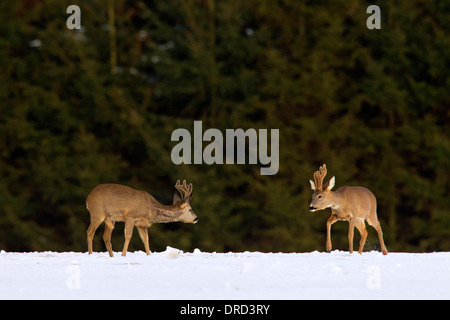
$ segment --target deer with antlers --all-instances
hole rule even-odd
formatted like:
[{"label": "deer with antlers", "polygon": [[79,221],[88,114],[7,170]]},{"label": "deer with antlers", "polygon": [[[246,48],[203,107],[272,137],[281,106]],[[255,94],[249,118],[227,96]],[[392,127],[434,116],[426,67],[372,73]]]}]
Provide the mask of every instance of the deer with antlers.
[{"label": "deer with antlers", "polygon": [[185,179],[181,185],[179,179],[174,186],[180,194],[179,196],[175,190],[173,204],[169,206],[162,205],[152,196],[148,192],[133,189],[124,185],[112,184],[101,184],[94,188],[88,196],[86,202],[86,206],[90,214],[91,223],[87,231],[87,238],[89,255],[93,253],[93,238],[96,230],[101,223],[105,221],[105,228],[103,238],[110,257],[113,257],[111,241],[111,235],[116,221],[125,222],[125,241],[122,253],[125,257],[131,237],[135,225],[143,242],[148,256],[150,254],[148,232],[148,228],[154,223],[180,222],[189,223],[197,223],[198,218],[194,213],[190,205],[193,188],[192,184],[186,185]]},{"label": "deer with antlers", "polygon": [[334,192],[331,191],[335,184],[335,179],[334,175],[326,184],[323,184],[323,180],[327,173],[327,169],[325,163],[314,174],[314,182],[310,180],[311,189],[314,190],[309,208],[311,212],[327,208],[331,208],[331,215],[327,222],[327,230],[326,249],[328,253],[332,250],[331,237],[331,225],[335,222],[340,220],[349,221],[349,227],[348,237],[349,241],[349,251],[353,254],[353,243],[354,227],[357,228],[361,236],[358,251],[361,255],[368,233],[365,226],[365,220],[377,231],[382,252],[385,255],[389,254],[384,243],[382,230],[378,220],[376,211],[377,205],[375,196],[371,191],[363,187],[355,186],[353,187],[345,186],[338,189]]}]

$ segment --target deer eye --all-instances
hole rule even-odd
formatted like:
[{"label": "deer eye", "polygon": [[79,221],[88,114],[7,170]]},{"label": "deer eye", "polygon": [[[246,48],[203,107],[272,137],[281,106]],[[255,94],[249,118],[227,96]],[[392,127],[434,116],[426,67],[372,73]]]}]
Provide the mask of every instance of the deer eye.
[{"label": "deer eye", "polygon": [[324,197],[321,195],[320,195],[316,198],[321,199]]}]

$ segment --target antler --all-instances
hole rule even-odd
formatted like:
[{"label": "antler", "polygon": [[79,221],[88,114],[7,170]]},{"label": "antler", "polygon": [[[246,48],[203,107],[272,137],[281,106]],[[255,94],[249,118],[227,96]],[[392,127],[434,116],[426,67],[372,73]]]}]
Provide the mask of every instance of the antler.
[{"label": "antler", "polygon": [[314,172],[314,176],[315,190],[323,191],[323,180],[327,173],[326,165],[324,163],[319,169],[319,171]]},{"label": "antler", "polygon": [[[173,204],[174,204],[188,197],[192,196],[193,186],[191,182],[188,186],[186,183],[186,179],[185,181],[184,179],[182,184],[180,184],[180,180],[177,180],[176,185],[175,183],[175,188],[179,191],[180,195],[179,196],[176,192],[174,193]],[[181,198],[180,196],[181,194]]]}]

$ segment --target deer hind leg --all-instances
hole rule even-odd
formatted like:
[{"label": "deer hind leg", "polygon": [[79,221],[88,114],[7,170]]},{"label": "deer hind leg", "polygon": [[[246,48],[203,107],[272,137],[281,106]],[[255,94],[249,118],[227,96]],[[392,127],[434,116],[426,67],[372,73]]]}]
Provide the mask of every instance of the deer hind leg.
[{"label": "deer hind leg", "polygon": [[115,222],[111,221],[108,217],[105,220],[105,228],[104,232],[103,237],[104,242],[110,256],[111,257],[115,256],[113,255],[111,239],[112,231],[113,231]]},{"label": "deer hind leg", "polygon": [[133,231],[134,225],[134,221],[129,219],[125,221],[125,230],[124,228],[125,241],[122,253],[122,256],[126,256],[126,253],[128,249],[129,243],[131,239]]},{"label": "deer hind leg", "polygon": [[358,219],[355,221],[355,225],[359,232],[361,237],[360,240],[359,247],[359,251],[358,249],[359,254],[363,254],[362,253],[364,246],[368,233],[368,232],[366,229],[364,220],[360,219]]},{"label": "deer hind leg", "polygon": [[[91,214],[91,223],[89,227],[88,226],[87,234],[88,250],[89,254],[93,254],[93,241],[94,235],[96,230],[99,226],[104,220],[105,219],[105,215],[96,215]],[[95,218],[98,217],[100,218]]]},{"label": "deer hind leg", "polygon": [[144,244],[147,256],[148,255],[150,255],[149,243],[148,230],[146,227],[137,227],[138,231],[142,241]]},{"label": "deer hind leg", "polygon": [[373,219],[368,219],[367,222],[373,227],[374,227],[377,232],[381,248],[383,255],[387,255],[388,253],[388,252],[383,239],[383,234],[380,223],[379,222],[377,218],[371,218]]}]

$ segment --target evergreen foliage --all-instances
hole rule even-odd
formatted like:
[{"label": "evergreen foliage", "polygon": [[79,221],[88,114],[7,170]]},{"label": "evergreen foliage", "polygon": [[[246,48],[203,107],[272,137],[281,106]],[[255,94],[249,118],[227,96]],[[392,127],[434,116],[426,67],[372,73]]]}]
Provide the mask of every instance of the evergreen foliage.
[{"label": "evergreen foliage", "polygon": [[[450,1],[377,1],[382,13],[382,30],[367,30],[366,25],[368,1],[354,0],[322,1],[261,0],[231,1],[202,0],[144,1],[71,1],[81,7],[82,30],[67,30],[66,0],[0,1],[0,237],[0,249],[10,251],[54,250],[86,251],[86,231],[90,221],[84,199],[97,184],[111,182],[146,190],[163,203],[171,204],[176,179],[185,179],[194,184],[193,209],[200,219],[197,225],[166,224],[150,227],[150,242],[152,251],[163,250],[167,245],[190,251],[197,247],[205,251],[301,251],[324,250],[327,212],[313,214],[308,211],[311,192],[308,181],[321,164],[326,163],[330,176],[336,175],[336,188],[345,185],[362,185],[372,190],[377,197],[379,218],[385,234],[385,241],[390,251],[450,251],[450,77]],[[202,120],[204,128],[217,128],[223,132],[228,128],[280,129],[280,169],[275,176],[260,176],[258,165],[174,165],[169,157],[174,144],[169,138],[176,127],[193,130],[193,120]],[[339,249],[347,250],[347,225],[338,223],[333,226],[333,245]],[[116,62],[110,59],[113,46],[107,9],[114,8]],[[123,226],[117,223],[113,238],[113,250],[121,250],[123,243]],[[138,236],[134,236],[129,250],[144,250]],[[104,250],[99,229],[93,249]],[[376,232],[369,227],[368,243],[377,244]]]}]

